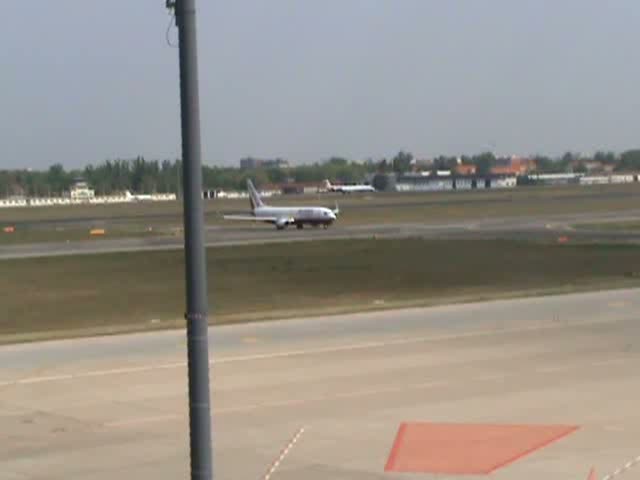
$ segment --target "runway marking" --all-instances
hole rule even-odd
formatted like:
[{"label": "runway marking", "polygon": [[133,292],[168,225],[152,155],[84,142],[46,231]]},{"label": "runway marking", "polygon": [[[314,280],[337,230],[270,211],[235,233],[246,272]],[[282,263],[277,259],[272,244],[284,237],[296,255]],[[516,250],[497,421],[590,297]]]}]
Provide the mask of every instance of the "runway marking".
[{"label": "runway marking", "polygon": [[306,430],[302,426],[295,435],[281,452],[279,456],[272,464],[265,475],[263,476],[263,480],[269,480],[273,474],[277,469],[286,456],[291,450],[304,432]]},{"label": "runway marking", "polygon": [[183,415],[171,414],[169,415],[163,415],[151,417],[135,418],[125,420],[110,422],[103,425],[114,428],[132,426],[151,423],[156,423],[165,421],[176,420],[186,417]]},{"label": "runway marking", "polygon": [[634,459],[628,462],[623,466],[619,468],[613,472],[605,476],[602,480],[610,480],[626,472],[640,463],[640,455]]},{"label": "runway marking", "polygon": [[30,384],[35,383],[50,382],[64,380],[72,379],[74,375],[68,374],[62,375],[57,375],[38,377],[32,377],[19,380],[18,382],[22,384]]},{"label": "runway marking", "polygon": [[84,378],[107,376],[122,374],[127,374],[144,372],[167,369],[173,369],[182,367],[186,367],[186,361],[166,364],[141,366],[135,367],[126,367],[114,369],[90,371],[71,374],[64,374],[48,376],[23,378],[17,380],[0,382],[0,387],[51,382]]},{"label": "runway marking", "polygon": [[515,328],[480,330],[464,333],[435,335],[411,337],[382,341],[373,341],[356,344],[314,348],[303,350],[293,350],[286,352],[279,352],[230,357],[214,360],[213,364],[220,364],[261,360],[265,360],[330,353],[335,353],[380,348],[391,346],[407,345],[420,343],[462,339],[536,331],[553,330],[602,324],[615,322],[604,320],[593,320],[591,321],[569,322],[562,324],[549,324]]},{"label": "runway marking", "polygon": [[444,475],[489,475],[500,469],[521,459],[576,431],[577,426],[548,425],[489,424],[403,422],[399,429],[387,462],[384,468],[384,472]]},{"label": "runway marking", "polygon": [[[433,335],[403,338],[383,341],[373,341],[356,344],[342,345],[277,352],[220,358],[211,360],[210,365],[217,365],[275,359],[363,350],[441,341],[453,340],[538,331],[555,330],[576,327],[581,327],[615,322],[605,320],[594,320],[590,321],[569,322],[561,324],[549,324],[515,328],[481,330],[464,333]],[[185,361],[165,364],[136,366],[48,376],[30,377],[0,382],[0,387],[2,387],[80,379],[94,377],[140,373],[159,370],[183,368],[188,365]]]}]

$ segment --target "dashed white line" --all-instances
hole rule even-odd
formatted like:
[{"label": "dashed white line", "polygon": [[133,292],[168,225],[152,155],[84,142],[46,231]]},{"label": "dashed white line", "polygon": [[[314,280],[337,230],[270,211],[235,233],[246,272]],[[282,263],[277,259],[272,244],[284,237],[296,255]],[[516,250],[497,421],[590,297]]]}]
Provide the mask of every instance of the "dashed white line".
[{"label": "dashed white line", "polygon": [[294,446],[304,432],[305,431],[304,427],[298,430],[298,431],[288,444],[281,452],[278,458],[272,463],[267,472],[263,477],[263,480],[269,480],[278,467]]},{"label": "dashed white line", "polygon": [[610,480],[626,472],[640,463],[640,455],[634,459],[628,462],[623,466],[619,468],[610,474],[606,475],[602,480]]}]

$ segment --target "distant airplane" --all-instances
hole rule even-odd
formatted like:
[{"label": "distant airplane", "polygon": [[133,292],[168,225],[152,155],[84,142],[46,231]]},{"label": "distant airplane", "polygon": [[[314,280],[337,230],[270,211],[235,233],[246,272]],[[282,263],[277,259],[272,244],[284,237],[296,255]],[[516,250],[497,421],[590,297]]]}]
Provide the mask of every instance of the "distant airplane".
[{"label": "distant airplane", "polygon": [[324,182],[324,187],[329,191],[335,192],[339,192],[344,194],[348,193],[371,192],[377,191],[372,186],[366,185],[332,185],[330,181],[327,178]]},{"label": "distant airplane", "polygon": [[125,193],[127,200],[132,201],[148,201],[152,200],[152,196],[148,194],[131,194],[131,192],[127,190]]},{"label": "distant airplane", "polygon": [[251,209],[251,215],[224,215],[223,218],[227,220],[240,220],[264,222],[274,224],[278,230],[282,230],[291,225],[296,225],[297,229],[302,229],[305,224],[317,227],[322,225],[325,229],[335,221],[339,213],[339,209],[337,205],[335,210],[323,207],[280,207],[268,206],[262,201],[251,180],[247,180],[247,185],[249,193]]}]

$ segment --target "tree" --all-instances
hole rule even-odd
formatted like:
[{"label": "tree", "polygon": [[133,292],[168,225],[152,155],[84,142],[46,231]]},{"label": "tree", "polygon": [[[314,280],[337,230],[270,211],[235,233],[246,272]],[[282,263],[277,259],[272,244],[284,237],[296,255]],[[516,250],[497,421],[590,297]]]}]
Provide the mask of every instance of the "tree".
[{"label": "tree", "polygon": [[579,155],[571,152],[566,152],[561,158],[559,162],[560,167],[562,172],[572,171],[573,164],[579,159]]},{"label": "tree", "polygon": [[326,163],[326,164],[334,166],[343,167],[348,165],[349,161],[346,159],[342,157],[338,157],[334,156],[329,159]]},{"label": "tree", "polygon": [[266,171],[268,179],[270,183],[274,183],[276,184],[285,182],[288,177],[287,173],[284,169],[278,168],[271,168]]},{"label": "tree", "polygon": [[587,167],[586,167],[585,163],[582,162],[577,165],[577,166],[573,168],[573,172],[576,173],[587,173],[588,171]]},{"label": "tree", "polygon": [[387,189],[388,189],[390,183],[388,174],[380,173],[374,176],[372,181],[372,185],[376,190],[383,191]]},{"label": "tree", "polygon": [[620,161],[616,170],[636,170],[640,169],[640,149],[635,149],[623,152],[620,157]]},{"label": "tree", "polygon": [[392,171],[392,169],[391,164],[386,160],[388,159],[384,158],[378,162],[376,170],[379,173],[383,173]]},{"label": "tree", "polygon": [[[453,170],[456,166],[458,162],[456,157],[439,156],[434,159],[431,168],[432,171],[443,170]],[[471,163],[470,159],[467,163]]]},{"label": "tree", "polygon": [[599,151],[595,153],[594,158],[595,161],[600,162],[605,165],[615,165],[617,161],[617,158],[614,152],[605,152]]},{"label": "tree", "polygon": [[551,158],[544,156],[540,155],[533,158],[535,162],[537,171],[543,173],[548,173],[552,171],[554,167],[553,165],[553,161]]},{"label": "tree", "polygon": [[[50,189],[52,194],[58,195],[62,195],[63,192],[69,189],[73,180],[65,171],[63,166],[58,163],[51,166],[48,170],[46,177],[46,182]],[[26,181],[22,182],[21,181],[23,189],[26,185]]]},{"label": "tree", "polygon": [[11,177],[11,173],[7,171],[0,171],[0,198],[4,197],[8,197],[10,194]]},{"label": "tree", "polygon": [[496,163],[496,159],[493,153],[489,152],[487,152],[471,157],[471,162],[476,165],[476,170],[477,174],[482,175],[486,175],[490,173],[491,169]]},{"label": "tree", "polygon": [[395,172],[400,173],[407,172],[410,168],[411,164],[413,160],[413,156],[411,153],[407,153],[401,150],[392,160],[392,167]]}]

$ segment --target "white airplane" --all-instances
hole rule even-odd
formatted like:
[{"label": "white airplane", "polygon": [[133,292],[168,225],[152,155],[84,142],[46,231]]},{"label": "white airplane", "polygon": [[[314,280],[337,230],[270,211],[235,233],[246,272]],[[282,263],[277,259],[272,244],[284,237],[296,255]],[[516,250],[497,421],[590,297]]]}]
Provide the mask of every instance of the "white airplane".
[{"label": "white airplane", "polygon": [[152,200],[152,196],[148,194],[131,194],[131,192],[127,190],[125,193],[125,196],[128,201],[148,201]]},{"label": "white airplane", "polygon": [[350,193],[369,192],[375,192],[376,190],[372,186],[366,185],[332,185],[330,181],[327,178],[324,182],[324,186],[328,191],[335,192],[340,192],[344,194]]},{"label": "white airplane", "polygon": [[239,220],[264,222],[274,224],[278,230],[282,230],[291,225],[296,225],[297,229],[302,229],[305,224],[317,227],[322,225],[325,229],[335,221],[339,213],[339,209],[337,205],[335,210],[323,207],[282,207],[268,206],[262,201],[251,180],[247,180],[247,185],[249,193],[251,208],[251,215],[224,215],[223,218],[227,220]]}]

